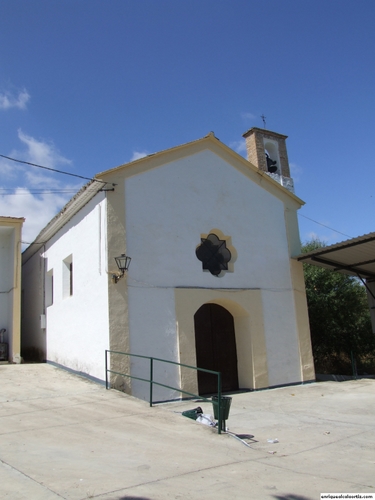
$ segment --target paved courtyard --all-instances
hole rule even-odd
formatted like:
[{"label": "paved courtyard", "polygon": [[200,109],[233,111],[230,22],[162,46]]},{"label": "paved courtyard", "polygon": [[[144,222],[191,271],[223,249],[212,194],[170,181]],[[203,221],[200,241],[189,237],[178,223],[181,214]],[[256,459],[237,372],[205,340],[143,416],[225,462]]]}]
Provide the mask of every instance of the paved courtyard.
[{"label": "paved courtyard", "polygon": [[[190,402],[164,404],[151,408],[144,402],[113,390],[108,391],[102,386],[47,364],[25,365],[0,365],[0,498],[15,500],[78,500],[92,498],[100,500],[225,499],[315,500],[320,498],[320,492],[375,492],[375,380],[365,379],[342,382],[324,382],[234,395],[228,425],[230,432],[241,435],[254,435],[254,439],[244,439],[245,443],[229,434],[218,435],[216,430],[181,416],[180,412],[200,405],[206,413],[212,413],[211,404]],[[277,438],[277,443],[267,442]]]}]

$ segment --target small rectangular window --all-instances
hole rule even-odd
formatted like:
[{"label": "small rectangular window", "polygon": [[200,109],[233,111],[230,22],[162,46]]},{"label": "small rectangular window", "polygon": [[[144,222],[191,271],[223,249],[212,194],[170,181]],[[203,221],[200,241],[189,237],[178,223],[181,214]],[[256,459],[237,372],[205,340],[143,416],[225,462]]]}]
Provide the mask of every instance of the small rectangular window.
[{"label": "small rectangular window", "polygon": [[73,295],[73,265],[71,261],[70,266],[70,295]]},{"label": "small rectangular window", "polygon": [[66,298],[73,295],[73,266],[72,255],[70,255],[70,256],[63,260],[63,298]]}]

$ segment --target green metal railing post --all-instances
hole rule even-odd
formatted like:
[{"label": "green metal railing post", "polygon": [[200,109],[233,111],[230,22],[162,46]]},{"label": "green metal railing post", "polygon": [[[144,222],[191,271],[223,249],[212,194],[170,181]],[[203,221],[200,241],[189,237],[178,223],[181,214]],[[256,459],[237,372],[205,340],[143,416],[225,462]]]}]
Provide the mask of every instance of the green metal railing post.
[{"label": "green metal railing post", "polygon": [[105,350],[105,369],[106,375],[105,380],[106,384],[106,388],[108,391],[108,364],[107,360],[108,356],[108,352],[109,351]]},{"label": "green metal railing post", "polygon": [[150,361],[150,407],[152,407],[153,395],[153,359],[151,356]]},{"label": "green metal railing post", "polygon": [[358,374],[357,371],[356,360],[354,356],[353,351],[351,351],[351,360],[353,376],[354,379],[357,379]]},{"label": "green metal railing post", "polygon": [[221,434],[222,426],[222,421],[221,402],[221,374],[219,371],[218,378],[218,433]]}]

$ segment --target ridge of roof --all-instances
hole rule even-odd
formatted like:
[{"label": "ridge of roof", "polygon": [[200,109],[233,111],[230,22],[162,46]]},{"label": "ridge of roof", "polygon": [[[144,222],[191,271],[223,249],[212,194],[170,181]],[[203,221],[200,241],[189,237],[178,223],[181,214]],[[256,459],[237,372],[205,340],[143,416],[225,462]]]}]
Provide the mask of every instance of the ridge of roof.
[{"label": "ridge of roof", "polygon": [[272,185],[278,189],[285,195],[286,194],[299,204],[304,206],[304,201],[281,185],[266,173],[262,171],[245,158],[224,143],[211,131],[206,135],[201,138],[153,153],[138,159],[101,172],[95,175],[95,178],[101,179],[102,177],[121,170],[130,168],[135,165],[140,165],[140,164],[176,151],[185,149],[197,144],[206,142],[210,142],[219,146],[230,155],[243,164],[246,168],[251,170]]},{"label": "ridge of roof", "polygon": [[98,173],[95,176],[95,178],[100,178],[100,176],[109,174],[114,171],[120,170],[136,164],[141,163],[152,158],[161,156],[167,153],[179,150],[199,143],[204,141],[209,138],[215,138],[219,143],[223,144],[215,135],[212,131],[206,135],[198,139],[193,140],[185,143],[158,151],[147,155],[142,157],[111,168]]}]

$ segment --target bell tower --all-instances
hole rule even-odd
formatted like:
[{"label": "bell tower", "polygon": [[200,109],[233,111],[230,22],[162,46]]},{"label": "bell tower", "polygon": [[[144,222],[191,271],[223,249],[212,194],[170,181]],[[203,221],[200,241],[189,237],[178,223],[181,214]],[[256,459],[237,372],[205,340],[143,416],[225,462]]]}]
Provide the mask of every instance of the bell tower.
[{"label": "bell tower", "polygon": [[264,129],[253,127],[242,135],[246,141],[246,145],[248,161],[267,174],[287,189],[294,193],[294,188],[293,181],[290,176],[290,171],[287,153],[286,144],[287,136]]}]

